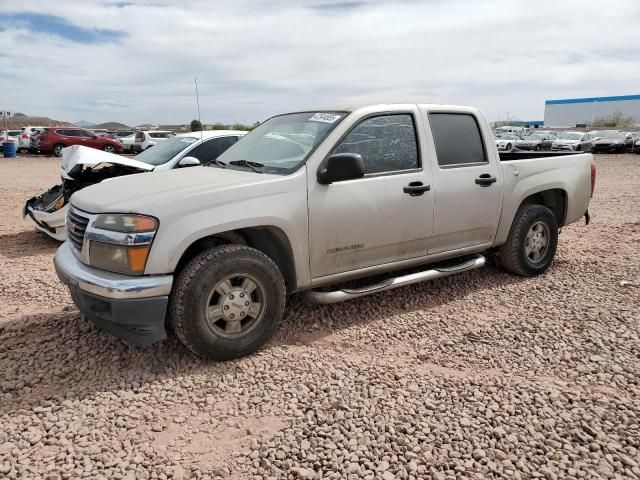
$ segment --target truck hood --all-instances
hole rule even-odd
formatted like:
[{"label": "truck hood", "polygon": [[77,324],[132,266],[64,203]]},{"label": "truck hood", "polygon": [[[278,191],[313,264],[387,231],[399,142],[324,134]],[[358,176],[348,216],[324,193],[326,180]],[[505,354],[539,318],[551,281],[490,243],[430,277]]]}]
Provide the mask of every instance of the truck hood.
[{"label": "truck hood", "polygon": [[[234,201],[247,195],[255,196],[255,186],[283,179],[280,175],[263,174],[250,171],[200,166],[175,170],[150,172],[150,174],[118,177],[89,187],[75,193],[71,200],[73,206],[90,213],[116,212],[121,213],[143,213],[161,217],[178,201],[190,206],[184,209],[198,208],[204,203],[222,203],[232,201],[231,197],[223,196],[223,192],[234,191]],[[244,188],[252,189],[252,193],[248,194]],[[237,193],[241,187],[244,193]]]},{"label": "truck hood", "polygon": [[83,169],[87,167],[95,168],[103,164],[120,165],[135,168],[141,171],[148,171],[153,170],[154,166],[133,159],[91,148],[79,145],[75,145],[62,149],[62,164],[60,172],[62,178],[71,179]]}]

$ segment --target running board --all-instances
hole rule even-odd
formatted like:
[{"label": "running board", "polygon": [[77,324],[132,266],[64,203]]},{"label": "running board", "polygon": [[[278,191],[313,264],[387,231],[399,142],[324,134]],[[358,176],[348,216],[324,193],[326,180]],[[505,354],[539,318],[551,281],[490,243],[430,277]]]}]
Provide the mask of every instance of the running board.
[{"label": "running board", "polygon": [[435,268],[402,276],[387,279],[379,283],[365,287],[350,289],[346,288],[329,292],[309,291],[306,295],[307,299],[315,303],[324,304],[336,303],[383,291],[444,277],[455,274],[479,268],[485,265],[487,259],[481,254],[456,265]]}]

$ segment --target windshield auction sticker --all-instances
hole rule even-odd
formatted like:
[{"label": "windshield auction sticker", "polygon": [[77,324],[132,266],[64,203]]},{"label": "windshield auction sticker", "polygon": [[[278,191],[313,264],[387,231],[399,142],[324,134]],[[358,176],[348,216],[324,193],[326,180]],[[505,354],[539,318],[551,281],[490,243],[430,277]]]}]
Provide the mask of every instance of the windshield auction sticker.
[{"label": "windshield auction sticker", "polygon": [[315,113],[310,119],[309,117],[309,121],[313,121],[327,123],[333,123],[342,117],[340,116],[342,115],[331,113]]}]

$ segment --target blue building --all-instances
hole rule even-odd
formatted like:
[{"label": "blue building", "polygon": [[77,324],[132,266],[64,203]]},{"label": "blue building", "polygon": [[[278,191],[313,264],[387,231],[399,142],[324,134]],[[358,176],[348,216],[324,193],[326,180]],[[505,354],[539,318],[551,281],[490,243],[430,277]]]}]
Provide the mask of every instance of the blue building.
[{"label": "blue building", "polygon": [[545,102],[544,127],[573,127],[584,124],[588,125],[593,123],[595,119],[609,116],[617,112],[635,119],[636,123],[640,125],[640,95],[628,95],[624,96],[616,96],[583,98],[548,100]]}]

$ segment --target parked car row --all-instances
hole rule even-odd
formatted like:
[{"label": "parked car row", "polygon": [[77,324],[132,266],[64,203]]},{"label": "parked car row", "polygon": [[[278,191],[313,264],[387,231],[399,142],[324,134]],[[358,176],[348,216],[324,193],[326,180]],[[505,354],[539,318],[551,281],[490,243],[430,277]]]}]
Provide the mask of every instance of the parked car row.
[{"label": "parked car row", "polygon": [[497,130],[495,134],[495,141],[497,149],[502,152],[510,152],[516,150],[522,150],[539,151],[543,150],[558,151],[578,151],[600,153],[614,153],[635,152],[640,154],[640,132],[624,132],[616,130],[605,130],[585,132],[575,131],[539,131],[523,136],[511,131]]},{"label": "parked car row", "polygon": [[2,142],[9,141],[17,143],[16,148],[18,152],[24,153],[28,152],[50,154],[61,156],[63,148],[75,145],[80,145],[97,149],[110,153],[134,153],[141,152],[159,143],[176,136],[175,132],[169,131],[152,130],[146,131],[123,131],[109,132],[101,130],[93,130],[77,127],[62,126],[58,127],[49,127],[32,126],[0,132],[0,150]]}]

